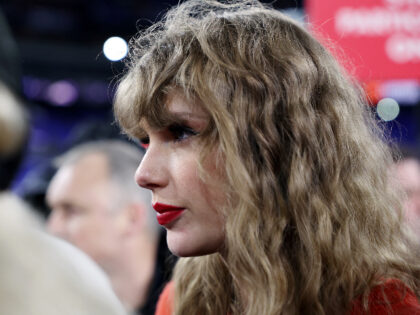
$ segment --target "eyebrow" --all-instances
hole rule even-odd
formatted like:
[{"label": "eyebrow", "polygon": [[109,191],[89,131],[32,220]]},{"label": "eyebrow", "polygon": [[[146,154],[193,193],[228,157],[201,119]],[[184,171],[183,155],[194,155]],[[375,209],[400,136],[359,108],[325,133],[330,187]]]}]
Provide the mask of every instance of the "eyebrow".
[{"label": "eyebrow", "polygon": [[[191,120],[208,120],[209,116],[204,113],[203,114],[191,112],[189,111],[170,111],[166,110],[161,114],[163,114],[161,120],[157,122],[157,128],[163,128],[172,124],[176,123],[180,124],[181,123],[186,123],[186,121]],[[143,119],[140,123],[140,127],[144,130],[144,121]],[[146,118],[146,120],[145,120],[149,125],[150,127],[150,123],[151,121],[153,126],[153,122]]]},{"label": "eyebrow", "polygon": [[204,114],[205,113],[201,114],[191,112],[181,111],[176,111],[174,112],[168,111],[168,116],[175,121],[183,120],[188,119],[193,119],[208,120],[208,115]]}]

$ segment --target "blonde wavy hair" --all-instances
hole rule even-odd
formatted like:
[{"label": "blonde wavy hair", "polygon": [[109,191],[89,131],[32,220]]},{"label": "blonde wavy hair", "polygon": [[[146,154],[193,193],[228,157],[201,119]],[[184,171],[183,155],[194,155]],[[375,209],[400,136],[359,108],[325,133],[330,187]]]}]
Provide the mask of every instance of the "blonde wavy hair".
[{"label": "blonde wavy hair", "polygon": [[337,314],[349,310],[355,297],[363,295],[366,308],[369,289],[389,278],[398,278],[419,295],[419,266],[401,221],[401,201],[389,178],[389,169],[392,159],[381,130],[359,91],[330,54],[304,27],[277,11],[254,1],[229,1],[193,0],[184,3],[168,12],[163,20],[132,39],[127,72],[120,82],[115,99],[115,113],[118,121],[125,131],[135,137],[141,136],[140,120],[146,119],[150,125],[158,128],[166,125],[165,97],[170,89],[175,87],[189,97],[198,99],[211,118],[203,137],[203,158],[211,147],[217,146],[222,154],[227,176],[229,206],[225,210],[226,253],[180,259],[175,269],[175,314]]}]

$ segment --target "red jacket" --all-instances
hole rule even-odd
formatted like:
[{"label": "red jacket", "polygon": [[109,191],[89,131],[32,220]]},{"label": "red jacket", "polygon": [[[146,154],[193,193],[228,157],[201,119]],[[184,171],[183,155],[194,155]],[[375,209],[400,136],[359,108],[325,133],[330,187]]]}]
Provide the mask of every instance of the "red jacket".
[{"label": "red jacket", "polygon": [[[373,315],[381,315],[385,314],[394,315],[413,315],[420,314],[420,305],[418,300],[411,290],[407,288],[404,284],[397,280],[388,280],[385,284],[374,287],[369,295],[369,313],[363,312],[362,303],[362,298],[358,298],[353,302],[353,306],[348,315],[360,315],[364,314]],[[159,299],[155,315],[172,315],[172,311],[174,298],[174,285],[171,281],[165,288]],[[385,302],[384,296],[384,292],[389,304]]]}]

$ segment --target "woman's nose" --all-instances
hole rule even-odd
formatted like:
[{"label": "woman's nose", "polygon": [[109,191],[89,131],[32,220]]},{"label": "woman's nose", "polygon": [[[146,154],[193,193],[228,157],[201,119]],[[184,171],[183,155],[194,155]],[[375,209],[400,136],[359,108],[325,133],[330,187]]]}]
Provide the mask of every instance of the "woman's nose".
[{"label": "woman's nose", "polygon": [[154,147],[149,147],[140,164],[136,171],[135,176],[136,183],[140,186],[147,189],[153,190],[159,187],[165,186],[167,182],[167,178],[165,163],[165,158],[162,154],[158,154],[158,148],[153,146]]}]

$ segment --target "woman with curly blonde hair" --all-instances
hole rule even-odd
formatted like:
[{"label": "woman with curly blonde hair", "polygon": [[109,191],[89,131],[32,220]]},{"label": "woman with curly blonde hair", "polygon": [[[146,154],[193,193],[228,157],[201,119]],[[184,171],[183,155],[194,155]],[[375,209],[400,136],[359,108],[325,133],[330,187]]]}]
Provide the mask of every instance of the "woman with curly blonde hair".
[{"label": "woman with curly blonde hair", "polygon": [[191,0],[171,10],[162,21],[132,39],[128,70],[119,85],[115,100],[115,114],[120,124],[127,133],[143,143],[147,151],[136,173],[138,185],[151,189],[158,222],[167,228],[167,241],[172,252],[181,257],[175,269],[173,281],[162,294],[156,314],[253,314],[381,314],[393,311],[397,314],[420,314],[418,299],[420,270],[417,257],[413,254],[410,239],[401,223],[401,201],[388,172],[392,159],[381,131],[358,90],[326,49],[300,25],[277,11],[254,1],[233,1]]}]

